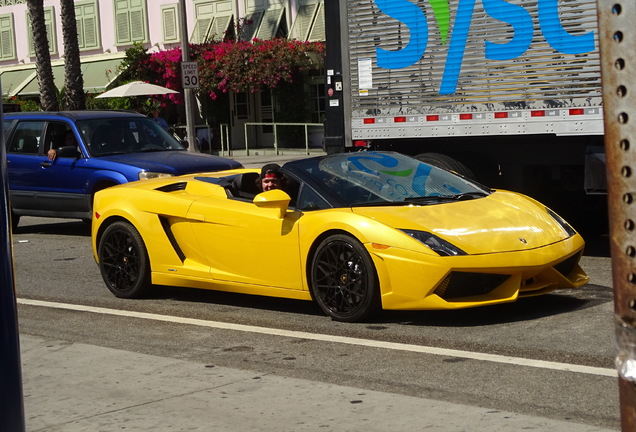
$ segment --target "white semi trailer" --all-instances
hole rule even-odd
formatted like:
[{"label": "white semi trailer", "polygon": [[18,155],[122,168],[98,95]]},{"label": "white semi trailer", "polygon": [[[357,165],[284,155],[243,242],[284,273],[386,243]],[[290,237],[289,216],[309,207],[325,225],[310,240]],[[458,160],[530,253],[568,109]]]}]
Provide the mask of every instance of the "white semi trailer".
[{"label": "white semi trailer", "polygon": [[363,149],[389,149],[423,157],[475,177],[488,186],[517,190],[540,198],[580,226],[591,220],[603,227],[600,217],[606,215],[602,98],[596,5],[596,0],[329,0],[325,2],[326,54],[325,148],[330,152]]}]

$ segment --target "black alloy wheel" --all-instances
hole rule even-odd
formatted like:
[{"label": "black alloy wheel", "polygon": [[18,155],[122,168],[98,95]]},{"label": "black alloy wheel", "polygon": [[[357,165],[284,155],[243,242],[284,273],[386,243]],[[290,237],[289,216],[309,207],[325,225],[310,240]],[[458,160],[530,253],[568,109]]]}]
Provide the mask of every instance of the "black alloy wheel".
[{"label": "black alloy wheel", "polygon": [[317,248],[311,262],[310,277],[310,283],[312,296],[326,314],[336,321],[353,322],[360,321],[369,317],[380,309],[379,285],[373,261],[361,243],[348,235],[337,234],[324,239]]},{"label": "black alloy wheel", "polygon": [[146,248],[141,236],[134,226],[128,222],[118,221],[107,227],[99,242],[98,251],[99,265],[102,276],[109,290],[116,296],[122,298],[136,298],[141,297],[150,285],[150,267]]}]

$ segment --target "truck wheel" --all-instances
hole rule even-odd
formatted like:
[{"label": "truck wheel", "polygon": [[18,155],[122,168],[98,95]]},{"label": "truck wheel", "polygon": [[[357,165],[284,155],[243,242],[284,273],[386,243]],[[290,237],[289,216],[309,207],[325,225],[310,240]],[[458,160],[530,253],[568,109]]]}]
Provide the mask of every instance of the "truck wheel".
[{"label": "truck wheel", "polygon": [[415,158],[425,163],[450,171],[454,172],[462,176],[472,180],[476,180],[474,173],[462,163],[446,155],[437,153],[421,153],[423,154],[416,155]]}]

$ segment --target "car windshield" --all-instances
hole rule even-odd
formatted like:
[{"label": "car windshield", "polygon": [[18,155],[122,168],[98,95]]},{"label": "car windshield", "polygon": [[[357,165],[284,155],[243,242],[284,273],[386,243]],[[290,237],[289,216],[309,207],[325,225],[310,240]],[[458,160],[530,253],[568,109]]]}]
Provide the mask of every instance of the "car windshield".
[{"label": "car windshield", "polygon": [[183,146],[151,119],[143,117],[131,117],[127,118],[107,118],[83,120],[77,122],[78,129],[82,135],[88,151],[91,156],[100,156],[140,152],[151,152],[173,150],[184,150]]},{"label": "car windshield", "polygon": [[313,178],[340,198],[347,206],[390,205],[419,204],[424,205],[478,198],[490,194],[489,190],[469,180],[442,169],[423,163],[416,159],[397,153],[362,152],[309,159],[294,165],[305,171]]}]

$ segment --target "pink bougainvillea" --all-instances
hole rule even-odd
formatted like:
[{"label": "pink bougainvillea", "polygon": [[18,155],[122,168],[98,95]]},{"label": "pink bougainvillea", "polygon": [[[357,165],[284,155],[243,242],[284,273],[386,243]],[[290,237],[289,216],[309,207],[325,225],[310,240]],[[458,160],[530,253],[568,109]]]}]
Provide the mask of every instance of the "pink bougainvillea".
[{"label": "pink bougainvillea", "polygon": [[[263,40],[255,39],[251,41],[225,41],[194,45],[190,45],[191,61],[197,61],[199,67],[200,91],[207,92],[214,100],[220,93],[235,92],[256,92],[266,88],[274,88],[283,82],[292,82],[298,73],[317,67],[316,61],[321,62],[324,54],[324,44],[319,42],[302,42],[283,39]],[[181,48],[156,52],[135,66],[139,68],[139,75],[151,82],[176,90],[181,90],[181,73],[180,68]],[[172,102],[182,103],[182,94],[172,94],[164,97]]]}]

